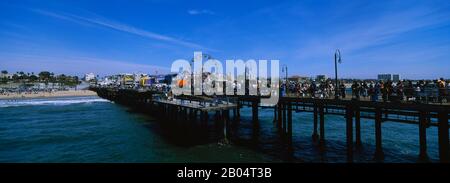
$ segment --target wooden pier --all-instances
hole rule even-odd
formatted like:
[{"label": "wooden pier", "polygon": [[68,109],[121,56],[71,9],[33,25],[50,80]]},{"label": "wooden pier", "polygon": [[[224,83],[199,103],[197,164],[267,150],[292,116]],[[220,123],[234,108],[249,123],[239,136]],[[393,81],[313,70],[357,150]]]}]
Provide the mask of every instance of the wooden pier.
[{"label": "wooden pier", "polygon": [[[361,119],[370,119],[374,121],[375,139],[375,150],[374,159],[378,161],[383,161],[384,157],[383,149],[382,126],[385,121],[418,125],[418,130],[420,149],[419,159],[425,162],[428,161],[426,129],[432,126],[438,127],[439,160],[443,163],[450,163],[449,126],[450,106],[446,105],[442,105],[407,103],[378,102],[351,100],[319,99],[290,97],[281,97],[277,105],[273,107],[268,107],[274,110],[274,120],[275,125],[286,138],[287,144],[292,144],[293,124],[292,120],[293,116],[293,112],[309,112],[313,114],[313,121],[312,141],[318,141],[319,147],[324,147],[326,142],[326,115],[337,115],[345,117],[346,130],[345,131],[346,136],[347,162],[353,162],[353,154],[356,149],[360,147],[364,142],[361,141]],[[100,97],[122,104],[136,107],[145,106],[149,113],[163,116],[170,120],[180,120],[176,118],[196,120],[199,115],[199,120],[203,123],[207,123],[209,113],[214,113],[223,121],[224,137],[226,140],[229,133],[228,122],[230,118],[230,110],[232,110],[234,118],[239,120],[241,106],[247,106],[252,108],[252,121],[254,128],[259,128],[259,108],[268,108],[260,105],[260,97],[256,96],[226,96],[229,101],[213,102],[210,97],[187,96],[177,97],[173,100],[169,100],[162,97],[160,92],[144,90],[140,91],[131,89],[93,88],[92,90],[96,91]]]}]

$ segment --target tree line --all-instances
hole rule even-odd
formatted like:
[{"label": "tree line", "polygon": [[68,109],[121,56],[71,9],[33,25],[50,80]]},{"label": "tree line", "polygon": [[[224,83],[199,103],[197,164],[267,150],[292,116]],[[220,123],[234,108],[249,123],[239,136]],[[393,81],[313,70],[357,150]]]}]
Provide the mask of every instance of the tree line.
[{"label": "tree line", "polygon": [[52,72],[46,71],[42,71],[36,74],[33,72],[29,73],[29,72],[26,73],[22,71],[19,71],[13,74],[8,74],[10,73],[6,70],[2,70],[1,73],[0,83],[5,84],[9,82],[20,83],[46,83],[44,84],[53,83],[59,83],[66,86],[75,86],[81,83],[81,82],[78,76],[71,76],[63,74],[57,75],[56,75]]}]

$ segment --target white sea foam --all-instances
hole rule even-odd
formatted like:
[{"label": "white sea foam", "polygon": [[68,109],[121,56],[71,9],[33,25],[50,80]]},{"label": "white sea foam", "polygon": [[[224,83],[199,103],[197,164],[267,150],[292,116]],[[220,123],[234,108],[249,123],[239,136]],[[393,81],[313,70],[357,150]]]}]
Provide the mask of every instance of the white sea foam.
[{"label": "white sea foam", "polygon": [[110,102],[107,100],[99,98],[95,98],[89,97],[90,98],[84,97],[75,97],[73,98],[56,98],[36,99],[28,99],[8,100],[0,100],[0,108],[3,107],[12,107],[25,106],[46,105],[67,105],[85,103],[106,102]]}]

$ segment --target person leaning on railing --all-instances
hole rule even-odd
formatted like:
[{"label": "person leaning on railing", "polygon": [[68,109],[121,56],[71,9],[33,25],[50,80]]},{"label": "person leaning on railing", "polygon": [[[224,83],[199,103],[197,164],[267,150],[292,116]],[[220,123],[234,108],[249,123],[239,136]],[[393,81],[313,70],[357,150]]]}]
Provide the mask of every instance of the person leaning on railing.
[{"label": "person leaning on railing", "polygon": [[447,84],[447,92],[446,90],[447,94],[446,98],[447,102],[450,100],[450,82],[448,79]]},{"label": "person leaning on railing", "polygon": [[443,99],[447,97],[447,93],[446,84],[445,80],[442,78],[440,78],[437,82],[438,87],[439,91],[439,102],[442,102]]}]

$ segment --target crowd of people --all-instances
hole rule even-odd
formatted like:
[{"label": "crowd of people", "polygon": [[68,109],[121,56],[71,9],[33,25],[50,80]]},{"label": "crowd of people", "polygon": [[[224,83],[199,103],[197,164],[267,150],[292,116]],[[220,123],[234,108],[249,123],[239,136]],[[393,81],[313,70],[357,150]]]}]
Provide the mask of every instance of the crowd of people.
[{"label": "crowd of people", "polygon": [[[348,98],[359,100],[384,101],[413,101],[436,102],[447,102],[449,99],[450,87],[450,83],[442,78],[434,81],[424,81],[426,80],[417,81],[405,80],[396,82],[388,81],[354,81],[350,84],[345,84],[341,81],[338,87],[338,97],[343,99]],[[286,95],[302,97],[323,98],[332,98],[336,97],[335,93],[336,89],[334,81],[330,80],[319,82],[314,81],[310,82],[298,82],[292,81],[284,82],[281,87],[281,92]]]}]

